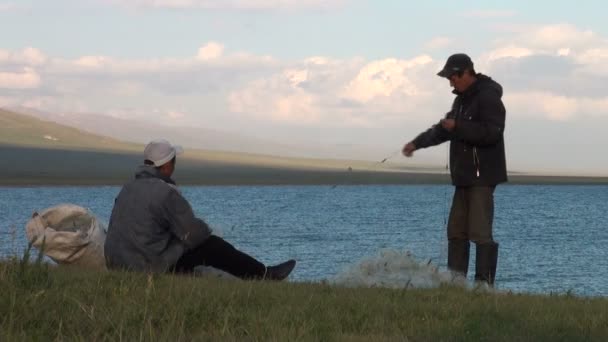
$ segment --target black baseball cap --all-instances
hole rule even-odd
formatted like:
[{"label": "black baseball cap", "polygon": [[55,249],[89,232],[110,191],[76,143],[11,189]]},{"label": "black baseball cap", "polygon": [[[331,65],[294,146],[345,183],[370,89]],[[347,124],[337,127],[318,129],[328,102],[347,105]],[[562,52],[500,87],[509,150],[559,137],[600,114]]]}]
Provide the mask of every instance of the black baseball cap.
[{"label": "black baseball cap", "polygon": [[442,70],[437,73],[438,76],[448,78],[454,74],[462,71],[466,69],[473,69],[473,63],[470,57],[463,53],[458,53],[450,56],[447,60],[445,65]]}]

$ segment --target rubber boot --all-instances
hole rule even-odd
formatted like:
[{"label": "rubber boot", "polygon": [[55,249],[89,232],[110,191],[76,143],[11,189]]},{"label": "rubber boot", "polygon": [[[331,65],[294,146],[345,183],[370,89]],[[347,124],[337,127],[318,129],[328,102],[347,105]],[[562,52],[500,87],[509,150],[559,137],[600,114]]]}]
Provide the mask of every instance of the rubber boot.
[{"label": "rubber boot", "polygon": [[448,269],[461,275],[466,278],[468,271],[469,262],[470,244],[468,240],[450,240],[448,246]]},{"label": "rubber boot", "polygon": [[277,265],[271,266],[266,267],[266,273],[263,279],[272,280],[282,280],[288,277],[291,272],[294,268],[296,264],[295,260],[292,259]]},{"label": "rubber boot", "polygon": [[498,252],[498,248],[499,244],[494,242],[488,242],[490,243],[478,244],[476,247],[476,270],[475,279],[476,281],[485,282],[489,285],[493,287],[496,273]]}]

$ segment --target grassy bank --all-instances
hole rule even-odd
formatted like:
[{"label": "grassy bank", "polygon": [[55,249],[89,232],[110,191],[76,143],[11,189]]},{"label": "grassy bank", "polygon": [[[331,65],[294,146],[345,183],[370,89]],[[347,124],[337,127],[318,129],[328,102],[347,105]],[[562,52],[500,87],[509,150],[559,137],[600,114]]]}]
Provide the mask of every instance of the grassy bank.
[{"label": "grassy bank", "polygon": [[430,289],[426,290],[354,289],[321,284],[284,282],[240,281],[114,272],[97,272],[42,266],[25,266],[16,261],[0,262],[0,335],[3,340],[129,340],[177,341],[192,340],[332,340],[489,341],[592,340],[603,341],[608,334],[608,300],[578,298],[570,296],[540,296],[484,293],[453,288]]}]

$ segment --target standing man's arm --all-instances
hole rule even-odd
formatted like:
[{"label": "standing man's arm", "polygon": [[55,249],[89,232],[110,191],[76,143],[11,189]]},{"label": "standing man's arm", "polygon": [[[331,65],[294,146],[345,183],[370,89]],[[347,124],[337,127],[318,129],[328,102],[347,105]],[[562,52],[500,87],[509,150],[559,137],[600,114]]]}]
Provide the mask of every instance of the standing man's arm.
[{"label": "standing man's arm", "polygon": [[166,216],[169,222],[170,229],[184,245],[187,250],[194,248],[203,243],[211,234],[211,228],[203,221],[195,216],[189,203],[177,190],[173,189],[169,194],[165,204]]},{"label": "standing man's arm", "polygon": [[453,132],[455,136],[472,145],[481,146],[494,145],[502,139],[505,125],[505,119],[506,113],[505,108],[498,94],[491,92],[485,92],[480,94],[479,103],[480,121],[457,120]]},{"label": "standing man's arm", "polygon": [[[410,157],[412,156],[414,151],[420,149],[438,145],[448,140],[450,140],[451,136],[450,132],[444,127],[443,122],[446,120],[452,120],[450,119],[443,119],[438,123],[434,125],[428,129],[424,132],[420,134],[413,140],[405,145],[402,151],[405,156]],[[451,112],[446,113],[446,118],[450,116]]]}]

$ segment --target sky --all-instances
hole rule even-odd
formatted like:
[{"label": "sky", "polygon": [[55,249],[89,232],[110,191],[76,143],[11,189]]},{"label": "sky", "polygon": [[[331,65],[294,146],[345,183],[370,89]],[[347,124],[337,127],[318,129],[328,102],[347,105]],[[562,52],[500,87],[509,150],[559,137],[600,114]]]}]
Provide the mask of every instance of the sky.
[{"label": "sky", "polygon": [[[608,5],[600,1],[456,1],[268,0],[0,0],[0,106],[28,108],[57,113],[94,113],[173,126],[202,127],[276,141],[299,143],[355,144],[377,146],[378,161],[397,150],[447,113],[454,97],[447,81],[435,75],[450,54],[463,51],[472,57],[477,71],[489,75],[503,86],[507,115],[505,137],[509,170],[608,176],[608,159],[603,149],[608,145],[608,23],[604,18]],[[415,156],[435,157],[436,163],[445,163],[446,146],[417,151]]]}]

